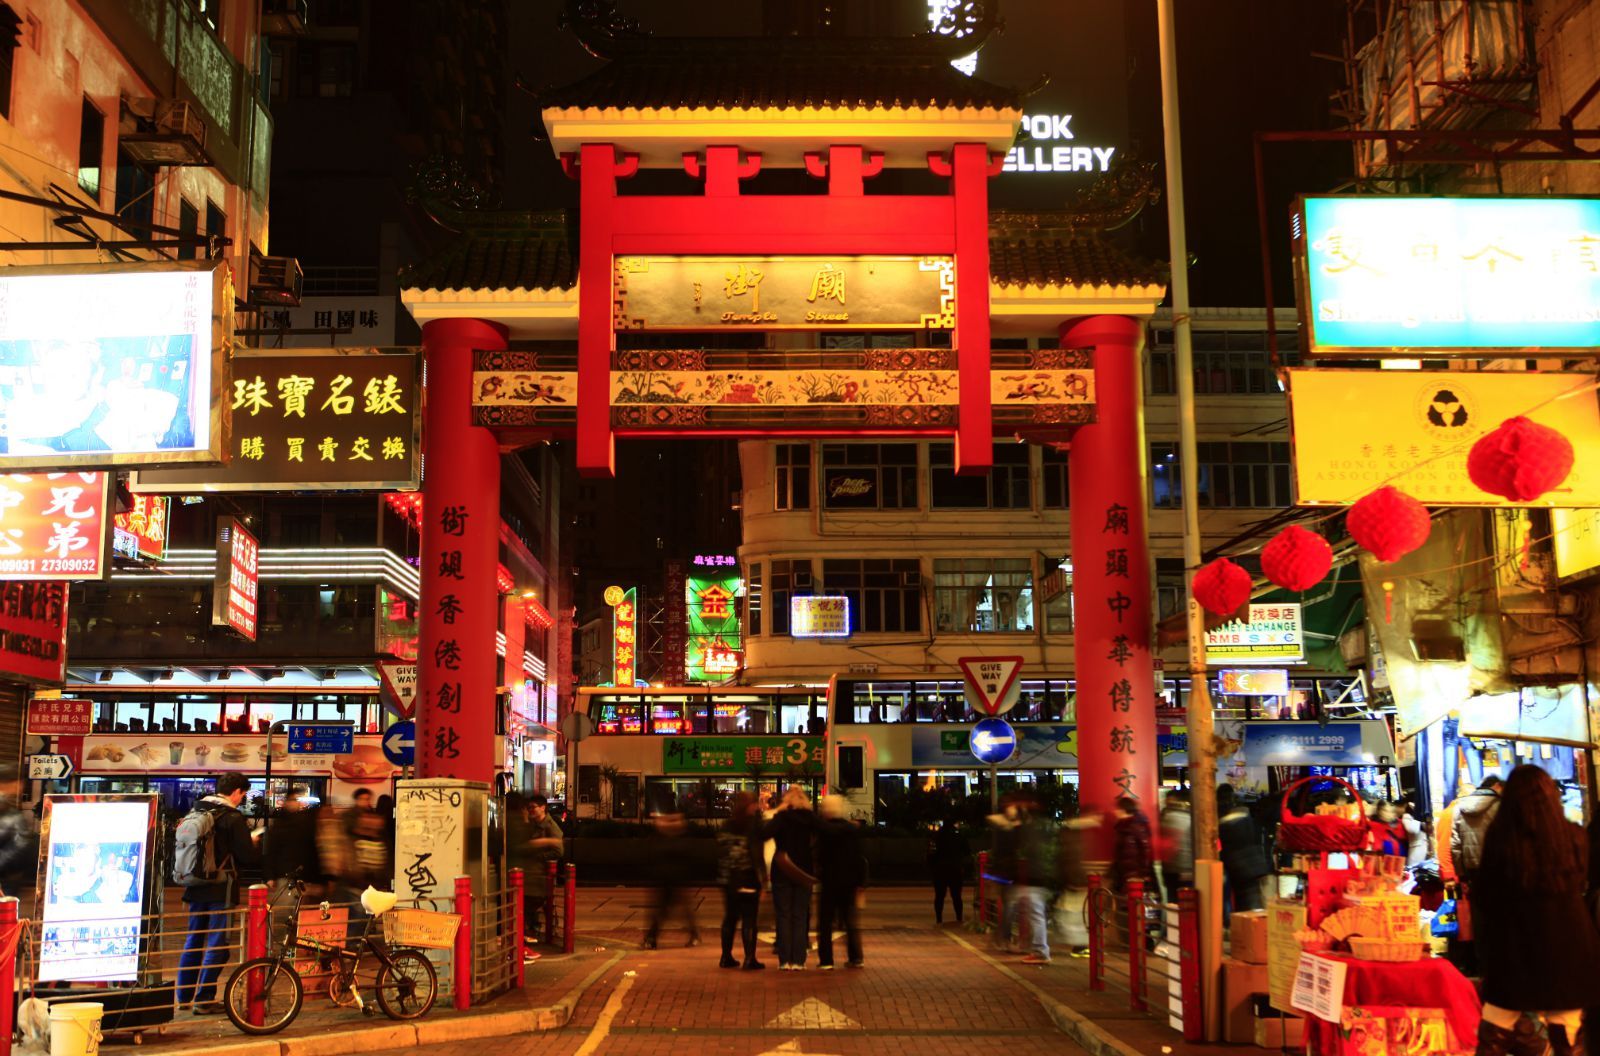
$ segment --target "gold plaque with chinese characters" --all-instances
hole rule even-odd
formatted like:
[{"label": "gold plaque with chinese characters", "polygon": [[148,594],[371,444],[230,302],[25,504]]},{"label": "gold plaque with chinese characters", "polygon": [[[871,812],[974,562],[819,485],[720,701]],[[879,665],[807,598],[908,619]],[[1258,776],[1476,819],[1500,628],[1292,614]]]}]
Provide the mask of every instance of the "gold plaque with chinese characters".
[{"label": "gold plaque with chinese characters", "polygon": [[614,325],[617,330],[709,330],[735,328],[759,330],[892,329],[949,329],[954,327],[954,262],[950,256],[842,256],[838,257],[634,256],[616,259],[614,283]]}]

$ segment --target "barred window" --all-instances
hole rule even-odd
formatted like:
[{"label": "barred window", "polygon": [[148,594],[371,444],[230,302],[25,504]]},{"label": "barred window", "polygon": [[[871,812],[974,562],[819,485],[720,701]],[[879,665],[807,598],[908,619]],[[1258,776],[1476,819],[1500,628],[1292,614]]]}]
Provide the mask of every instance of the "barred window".
[{"label": "barred window", "polygon": [[907,559],[824,559],[822,595],[845,595],[849,600],[851,633],[892,633],[921,631],[921,578],[919,560]]},{"label": "barred window", "polygon": [[822,451],[822,501],[825,508],[866,510],[915,509],[918,505],[917,482],[917,445],[909,443],[874,444],[824,444]]}]

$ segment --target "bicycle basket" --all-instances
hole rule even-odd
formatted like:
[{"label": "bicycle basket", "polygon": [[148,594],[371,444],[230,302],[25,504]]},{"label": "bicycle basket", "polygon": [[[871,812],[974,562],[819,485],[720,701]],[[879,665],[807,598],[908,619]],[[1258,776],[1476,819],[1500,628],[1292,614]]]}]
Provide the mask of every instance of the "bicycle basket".
[{"label": "bicycle basket", "polygon": [[382,916],[385,940],[393,945],[427,949],[453,949],[457,932],[462,922],[462,915],[434,912],[420,909],[396,907]]},{"label": "bicycle basket", "polygon": [[1302,785],[1312,781],[1332,781],[1342,785],[1354,795],[1357,803],[1361,802],[1360,792],[1348,782],[1333,776],[1312,776],[1297,781],[1284,790],[1277,838],[1282,849],[1294,853],[1340,852],[1347,853],[1364,850],[1368,845],[1370,829],[1365,819],[1357,820],[1331,815],[1295,815],[1290,812],[1292,793]]}]

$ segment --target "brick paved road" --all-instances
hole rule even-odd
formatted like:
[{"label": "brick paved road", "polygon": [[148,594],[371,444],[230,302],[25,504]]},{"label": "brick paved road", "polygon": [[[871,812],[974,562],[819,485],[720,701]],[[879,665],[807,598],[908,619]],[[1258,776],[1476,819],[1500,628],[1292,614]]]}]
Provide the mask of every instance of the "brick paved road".
[{"label": "brick paved road", "polygon": [[[482,1056],[491,1047],[496,1054],[555,1056],[939,1056],[971,1053],[975,1042],[1012,1056],[1076,1056],[1082,1052],[1056,1030],[1032,994],[930,927],[890,926],[866,932],[866,969],[822,972],[813,967],[802,973],[779,973],[768,955],[769,969],[758,974],[717,969],[715,946],[631,952],[582,999],[568,1028],[554,1034],[432,1046],[417,1051],[428,1056]],[[682,942],[682,934],[667,933],[663,940]]]}]

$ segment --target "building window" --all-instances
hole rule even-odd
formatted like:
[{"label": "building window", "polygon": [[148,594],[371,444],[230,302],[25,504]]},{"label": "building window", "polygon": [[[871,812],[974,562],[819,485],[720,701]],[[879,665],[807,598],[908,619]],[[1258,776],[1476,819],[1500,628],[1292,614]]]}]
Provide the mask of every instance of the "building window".
[{"label": "building window", "polygon": [[1043,565],[1045,571],[1040,584],[1041,598],[1045,612],[1046,632],[1053,634],[1070,634],[1073,630],[1072,568],[1064,563],[1058,563],[1055,571],[1049,571],[1050,564]]},{"label": "building window", "polygon": [[315,43],[303,41],[297,45],[295,53],[295,92],[302,97],[338,98],[352,96],[356,70],[357,52],[353,43],[325,42]]},{"label": "building window", "polygon": [[780,443],[775,446],[775,510],[803,510],[810,509],[811,445],[807,443]]},{"label": "building window", "polygon": [[[22,21],[9,5],[0,4],[0,118],[11,119],[12,86],[16,55],[22,36]],[[37,19],[30,15],[28,21],[31,40],[36,43]]]},{"label": "building window", "polygon": [[105,126],[103,113],[86,97],[82,100],[77,180],[80,187],[98,202],[100,190],[104,151],[104,138]]},{"label": "building window", "polygon": [[1042,447],[1042,458],[1041,473],[1043,478],[1044,508],[1048,510],[1055,509],[1068,509],[1070,504],[1069,471],[1069,452],[1057,450],[1049,445]]},{"label": "building window", "polygon": [[790,627],[790,601],[793,596],[806,596],[814,593],[811,563],[809,559],[785,559],[772,561],[771,583],[770,621],[774,635],[788,634]]},{"label": "building window", "polygon": [[893,444],[824,444],[822,451],[822,468],[823,506],[829,509],[914,509],[918,506],[917,485],[917,446],[910,443]]},{"label": "building window", "polygon": [[955,474],[953,443],[930,444],[930,493],[933,509],[1031,509],[1029,462],[1029,445],[1011,442],[994,445],[992,470],[981,476]]},{"label": "building window", "polygon": [[[154,176],[152,171],[141,164],[119,146],[117,153],[117,166],[115,178],[115,211],[121,216],[137,225],[148,225],[154,222]],[[147,233],[144,227],[135,227],[136,237],[144,237]]]},{"label": "building window", "polygon": [[762,564],[752,563],[746,567],[746,590],[745,599],[746,613],[745,626],[747,635],[757,636],[762,634]]},{"label": "building window", "polygon": [[205,234],[212,244],[211,252],[216,253],[222,252],[218,248],[221,239],[227,238],[227,218],[225,212],[213,202],[208,200],[206,204],[205,217]]},{"label": "building window", "polygon": [[922,600],[920,564],[916,558],[906,559],[828,559],[823,562],[822,594],[843,595],[849,599],[850,629],[852,633],[920,633]]},{"label": "building window", "polygon": [[[199,214],[197,208],[186,199],[180,199],[178,215],[178,227],[182,236],[190,237],[198,235]],[[178,259],[196,259],[200,256],[198,243],[179,246],[177,253]]]},{"label": "building window", "polygon": [[[1271,367],[1266,345],[1266,330],[1197,330],[1192,332],[1195,390],[1197,394],[1277,394],[1282,391]],[[1172,329],[1159,326],[1151,331],[1149,363],[1149,389],[1152,394],[1171,395],[1176,393],[1176,356]],[[1277,337],[1281,362],[1285,365],[1298,364],[1298,333],[1292,329],[1279,330]]]},{"label": "building window", "polygon": [[[1203,442],[1198,444],[1198,470],[1199,506],[1215,508],[1277,508],[1292,505],[1289,444],[1280,442]],[[1175,443],[1151,444],[1152,501],[1155,508],[1177,508],[1181,506],[1181,467]]]},{"label": "building window", "polygon": [[1182,559],[1172,558],[1157,558],[1155,562],[1157,617],[1159,621],[1184,613],[1186,604],[1186,578]]},{"label": "building window", "polygon": [[934,565],[936,628],[939,633],[993,632],[1025,632],[1034,630],[1031,558],[970,558],[936,559]]}]

